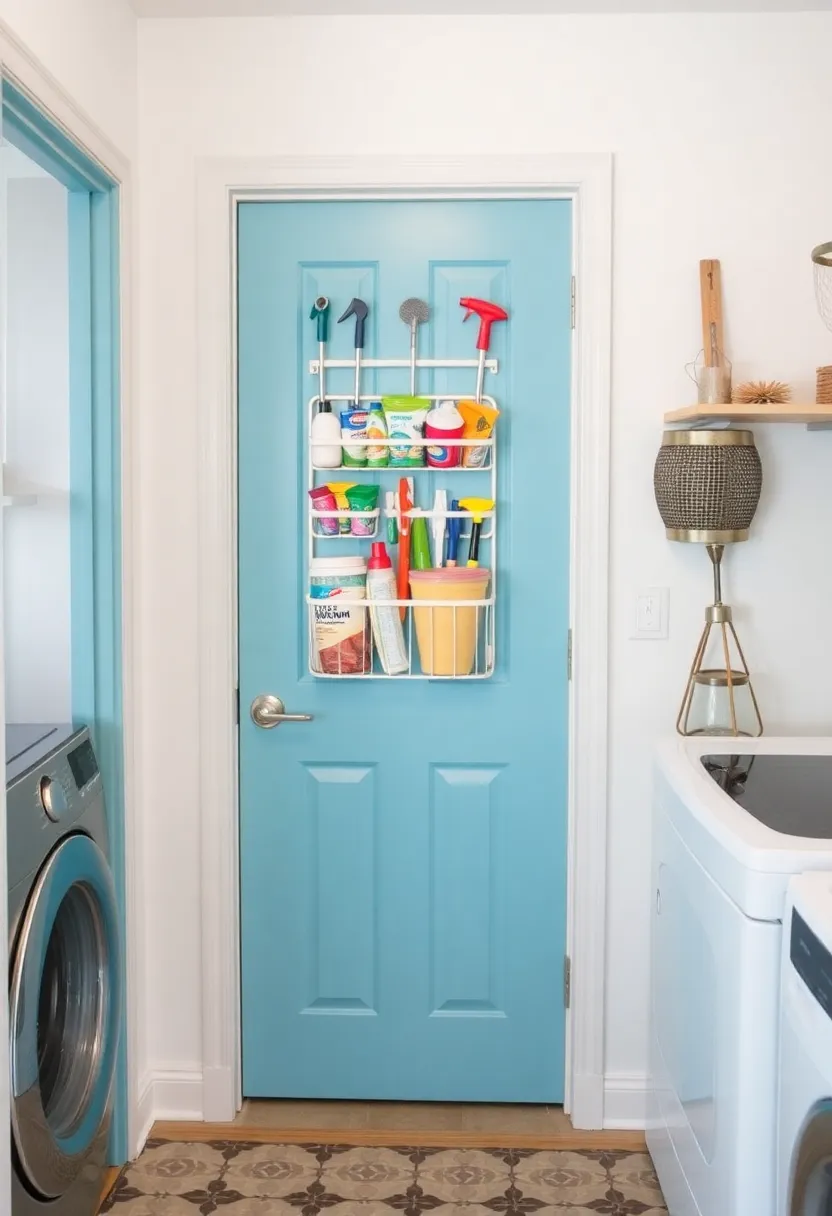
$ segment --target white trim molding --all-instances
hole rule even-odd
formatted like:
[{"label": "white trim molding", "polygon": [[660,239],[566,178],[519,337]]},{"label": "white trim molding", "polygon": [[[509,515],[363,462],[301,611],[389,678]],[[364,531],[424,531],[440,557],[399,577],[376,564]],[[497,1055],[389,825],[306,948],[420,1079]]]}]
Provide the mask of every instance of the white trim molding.
[{"label": "white trim molding", "polygon": [[160,1120],[175,1121],[197,1121],[203,1119],[203,1072],[196,1063],[187,1068],[171,1067],[154,1069],[143,1077],[139,1086],[139,1095],[137,1125],[139,1132],[139,1145],[143,1148],[154,1123]]},{"label": "white trim molding", "polygon": [[[133,339],[134,189],[131,163],[7,25],[0,19],[0,69],[3,75],[24,93],[119,185],[120,387],[121,481],[122,687],[123,721],[126,980],[127,1092],[128,1151],[135,1153],[142,1141],[139,1110],[141,1061],[142,1007],[144,999],[144,937],[140,880],[142,873],[138,808],[141,804],[140,781],[141,772],[138,697],[140,662],[138,654],[138,624],[140,613],[138,474],[138,450],[133,403]],[[2,870],[5,874],[5,810],[0,825]],[[0,948],[3,959],[8,946],[4,935]]]},{"label": "white trim molding", "polygon": [[649,1078],[647,1073],[608,1073],[605,1078],[604,1111],[604,1128],[612,1130],[642,1130],[646,1128],[648,1119]]},{"label": "white trim molding", "polygon": [[144,1147],[156,1118],[155,1107],[156,1097],[153,1074],[142,1076],[137,1087],[138,1098],[135,1124],[137,1140],[137,1144],[134,1150],[137,1156]]},{"label": "white trim molding", "polygon": [[413,158],[387,156],[203,160],[198,163],[197,198],[199,466],[199,696],[202,928],[203,1117],[212,1122],[232,1119],[240,1102],[239,923],[236,733],[233,692],[236,682],[235,303],[235,217],[237,201],[253,198],[518,197],[567,198],[573,201],[574,265],[577,287],[572,399],[571,614],[574,665],[571,698],[568,951],[572,960],[572,1001],[567,1022],[567,1107],[577,1128],[601,1128],[604,1116],[604,1054],[607,785],[607,690],[612,221],[612,158],[603,154]]}]

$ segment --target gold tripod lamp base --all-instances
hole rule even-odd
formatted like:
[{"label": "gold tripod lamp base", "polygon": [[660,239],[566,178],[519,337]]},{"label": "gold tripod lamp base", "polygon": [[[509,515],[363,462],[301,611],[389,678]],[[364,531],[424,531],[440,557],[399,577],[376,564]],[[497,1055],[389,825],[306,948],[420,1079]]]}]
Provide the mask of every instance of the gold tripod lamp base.
[{"label": "gold tripod lamp base", "polygon": [[732,620],[732,609],[721,601],[721,561],[725,547],[720,544],[708,544],[706,548],[713,564],[714,578],[714,603],[706,608],[705,625],[697,647],[676,724],[677,730],[682,736],[710,735],[755,737],[763,734],[763,725],[748,666]]}]

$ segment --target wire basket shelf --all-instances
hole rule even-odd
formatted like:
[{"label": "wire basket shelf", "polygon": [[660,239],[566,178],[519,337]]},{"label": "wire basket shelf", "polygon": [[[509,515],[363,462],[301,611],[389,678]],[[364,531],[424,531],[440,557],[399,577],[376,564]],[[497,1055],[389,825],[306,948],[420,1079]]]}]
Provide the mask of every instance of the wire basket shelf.
[{"label": "wire basket shelf", "polygon": [[[365,679],[482,680],[494,675],[495,642],[494,595],[486,599],[454,600],[441,599],[371,600],[322,599],[307,595],[309,673],[316,677],[334,679],[356,678]],[[404,611],[403,632],[407,667],[392,674],[384,670],[374,638],[373,614],[384,609]]]}]

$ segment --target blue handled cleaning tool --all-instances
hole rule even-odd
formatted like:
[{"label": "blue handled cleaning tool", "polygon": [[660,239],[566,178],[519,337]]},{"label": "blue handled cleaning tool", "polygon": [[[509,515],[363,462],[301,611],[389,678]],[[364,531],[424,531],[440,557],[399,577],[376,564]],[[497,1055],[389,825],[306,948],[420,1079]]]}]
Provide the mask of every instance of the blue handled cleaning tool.
[{"label": "blue handled cleaning tool", "polygon": [[355,368],[354,405],[356,409],[360,404],[360,384],[361,360],[365,335],[365,323],[369,310],[368,304],[359,298],[353,298],[345,311],[338,319],[338,324],[352,316],[356,316],[354,345],[355,349]]},{"label": "blue handled cleaning tool", "polygon": [[[447,557],[446,566],[453,567],[457,565],[457,554],[461,530],[462,521],[461,518],[451,516],[447,522]],[[456,512],[460,512],[460,502],[455,499],[451,501],[451,511]]]},{"label": "blue handled cleaning tool", "polygon": [[328,338],[328,325],[330,302],[327,296],[320,296],[315,299],[310,315],[310,320],[316,320],[317,338],[319,349],[319,400],[322,404],[326,400],[325,381],[325,365],[326,345]]},{"label": "blue handled cleaning tool", "polygon": [[434,513],[431,522],[431,529],[433,553],[433,568],[439,568],[443,567],[444,545],[447,519],[444,514],[447,510],[447,492],[443,490],[436,490],[432,509]]}]

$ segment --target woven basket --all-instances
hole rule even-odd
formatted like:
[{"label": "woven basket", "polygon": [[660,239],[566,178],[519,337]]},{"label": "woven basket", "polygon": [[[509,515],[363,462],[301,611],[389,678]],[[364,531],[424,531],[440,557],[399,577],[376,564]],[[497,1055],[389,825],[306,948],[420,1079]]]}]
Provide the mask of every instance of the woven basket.
[{"label": "woven basket", "polygon": [[832,405],[832,365],[817,368],[817,382],[816,403],[824,405]]},{"label": "woven basket", "polygon": [[759,501],[762,485],[762,467],[752,432],[735,430],[710,431],[695,430],[666,432],[654,467],[654,488],[657,505],[669,539],[690,542],[721,544],[746,540]]}]

